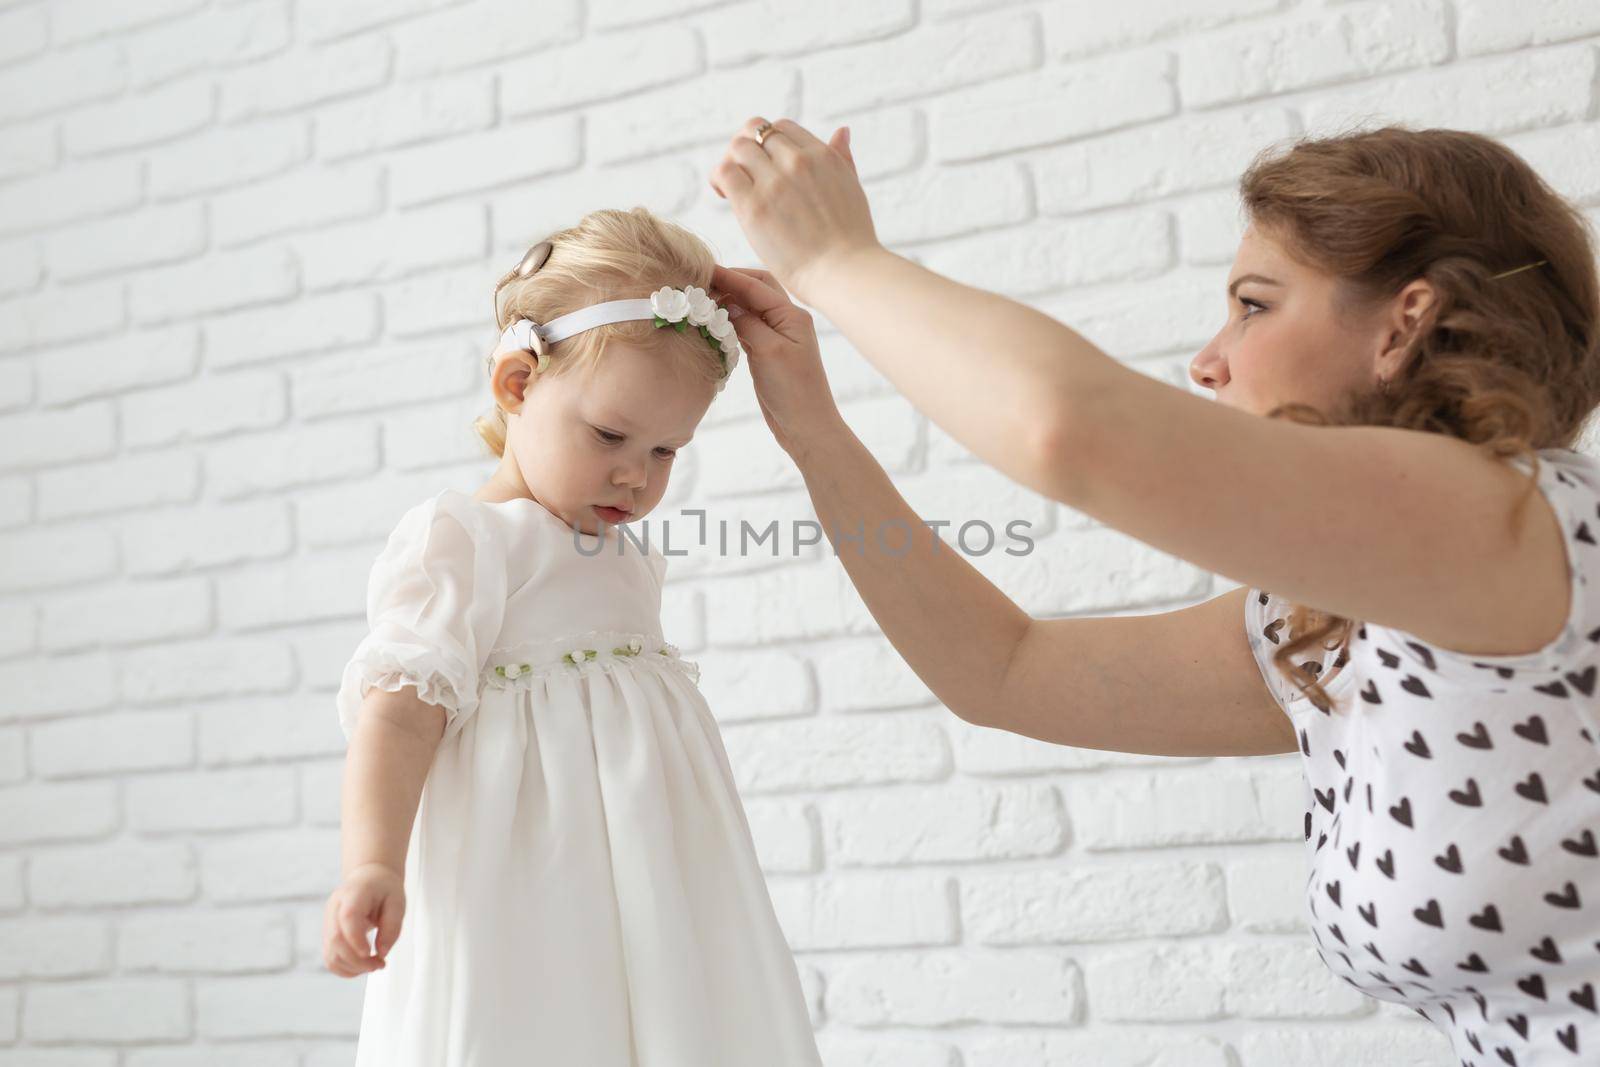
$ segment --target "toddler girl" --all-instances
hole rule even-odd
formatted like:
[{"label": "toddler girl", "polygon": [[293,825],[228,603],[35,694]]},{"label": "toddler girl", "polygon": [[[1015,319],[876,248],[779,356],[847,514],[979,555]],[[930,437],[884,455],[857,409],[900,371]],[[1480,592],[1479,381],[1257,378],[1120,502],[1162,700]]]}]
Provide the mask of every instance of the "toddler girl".
[{"label": "toddler girl", "polygon": [[777,923],[717,726],[697,685],[698,669],[662,638],[659,614],[665,559],[646,537],[623,536],[617,524],[644,517],[661,499],[674,462],[738,361],[739,347],[726,313],[706,295],[714,260],[699,238],[640,209],[595,212],[536,246],[495,290],[501,340],[488,364],[497,411],[476,428],[501,459],[495,474],[474,494],[445,489],[403,514],[371,570],[366,609],[371,629],[344,671],[336,709],[350,745],[344,788],[344,879],[327,904],[323,950],[330,970],[368,976],[356,1059],[358,1067],[734,1067],[820,1064],[793,958]]}]

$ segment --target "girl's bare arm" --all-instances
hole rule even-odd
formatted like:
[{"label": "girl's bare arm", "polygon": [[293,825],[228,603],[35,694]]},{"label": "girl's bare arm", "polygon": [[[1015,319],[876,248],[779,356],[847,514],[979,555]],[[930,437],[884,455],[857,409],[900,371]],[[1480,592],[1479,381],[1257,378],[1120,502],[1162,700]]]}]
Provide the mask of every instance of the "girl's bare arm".
[{"label": "girl's bare arm", "polygon": [[360,867],[377,864],[403,876],[411,831],[427,775],[444,728],[444,709],[421,701],[414,686],[405,686],[395,693],[374,687],[364,697],[346,758],[341,797],[342,873],[346,875]]}]

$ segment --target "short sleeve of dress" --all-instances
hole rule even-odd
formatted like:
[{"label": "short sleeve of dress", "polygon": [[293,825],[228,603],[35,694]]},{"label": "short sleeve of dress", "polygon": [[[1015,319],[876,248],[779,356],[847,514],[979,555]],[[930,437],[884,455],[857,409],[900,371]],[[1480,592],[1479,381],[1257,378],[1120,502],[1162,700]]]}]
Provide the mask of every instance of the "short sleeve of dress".
[{"label": "short sleeve of dress", "polygon": [[[1570,449],[1550,448],[1539,451],[1538,489],[1552,509],[1560,527],[1568,570],[1570,595],[1567,616],[1560,632],[1545,646],[1532,652],[1507,655],[1480,655],[1429,646],[1434,656],[1484,672],[1483,667],[1531,673],[1535,682],[1561,685],[1575,697],[1586,700],[1595,694],[1594,671],[1600,660],[1600,543],[1600,460]],[[1526,460],[1516,456],[1509,461],[1525,474],[1530,468]]]},{"label": "short sleeve of dress", "polygon": [[[1247,643],[1270,693],[1284,711],[1294,711],[1309,699],[1273,660],[1275,653],[1287,640],[1289,607],[1282,600],[1263,590],[1249,588],[1245,600],[1245,630]],[[1307,649],[1301,661],[1315,660],[1314,650]]]},{"label": "short sleeve of dress", "polygon": [[448,489],[404,513],[371,567],[365,603],[369,633],[358,645],[343,672],[337,699],[338,720],[348,741],[353,735],[361,703],[370,687],[394,691],[413,684],[421,701],[444,708],[447,720],[441,741],[450,738],[478,708],[478,676],[501,630],[507,599],[507,558],[498,533],[470,498]]}]

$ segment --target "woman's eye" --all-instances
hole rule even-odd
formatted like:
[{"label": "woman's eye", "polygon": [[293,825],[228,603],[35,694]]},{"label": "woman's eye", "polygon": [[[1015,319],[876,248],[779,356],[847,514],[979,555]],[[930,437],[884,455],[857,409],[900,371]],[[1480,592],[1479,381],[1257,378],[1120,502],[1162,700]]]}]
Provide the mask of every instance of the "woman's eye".
[{"label": "woman's eye", "polygon": [[1245,312],[1242,318],[1247,319],[1251,317],[1257,312],[1265,310],[1265,306],[1253,300],[1241,297],[1239,301]]}]

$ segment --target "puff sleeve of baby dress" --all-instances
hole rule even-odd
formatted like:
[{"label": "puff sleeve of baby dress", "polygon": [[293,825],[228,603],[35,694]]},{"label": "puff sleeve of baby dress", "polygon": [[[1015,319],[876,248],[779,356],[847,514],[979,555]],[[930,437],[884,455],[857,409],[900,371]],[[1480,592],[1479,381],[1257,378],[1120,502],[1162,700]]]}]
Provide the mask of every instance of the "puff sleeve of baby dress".
[{"label": "puff sleeve of baby dress", "polygon": [[441,493],[405,511],[370,569],[366,603],[369,631],[346,664],[337,698],[338,721],[348,741],[353,736],[362,701],[372,686],[392,692],[412,684],[423,702],[441,707],[447,718],[442,740],[454,736],[479,705],[479,673],[502,627],[507,596],[505,548],[495,527],[461,494]]}]

